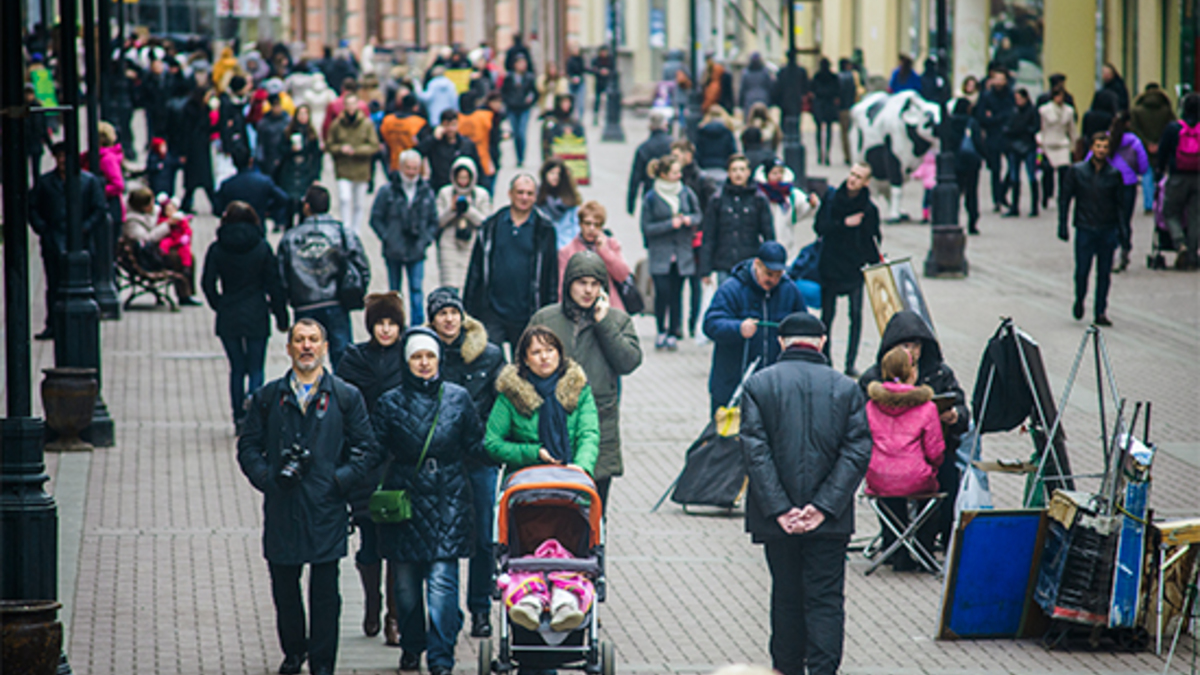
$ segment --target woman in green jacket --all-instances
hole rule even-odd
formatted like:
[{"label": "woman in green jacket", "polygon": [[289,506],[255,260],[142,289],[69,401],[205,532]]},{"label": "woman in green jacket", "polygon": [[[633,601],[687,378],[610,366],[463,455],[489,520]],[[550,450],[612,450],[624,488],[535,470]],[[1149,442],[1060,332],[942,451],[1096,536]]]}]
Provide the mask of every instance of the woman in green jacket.
[{"label": "woman in green jacket", "polygon": [[524,331],[514,351],[519,357],[516,364],[510,364],[501,371],[496,384],[498,396],[488,420],[484,444],[492,459],[507,465],[509,471],[540,464],[576,465],[592,476],[599,451],[599,425],[596,404],[583,369],[564,355],[564,348],[558,337],[545,326],[531,326]]}]

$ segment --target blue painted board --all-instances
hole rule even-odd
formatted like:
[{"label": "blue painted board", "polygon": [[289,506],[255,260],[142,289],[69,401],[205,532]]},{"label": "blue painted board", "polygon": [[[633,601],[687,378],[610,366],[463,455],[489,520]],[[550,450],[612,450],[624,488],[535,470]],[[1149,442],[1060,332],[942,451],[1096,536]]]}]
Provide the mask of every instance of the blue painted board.
[{"label": "blue painted board", "polygon": [[964,513],[955,537],[943,599],[942,627],[938,635],[943,638],[991,638],[1020,636],[1031,610],[1030,591],[1040,557],[1043,510],[987,510]]}]

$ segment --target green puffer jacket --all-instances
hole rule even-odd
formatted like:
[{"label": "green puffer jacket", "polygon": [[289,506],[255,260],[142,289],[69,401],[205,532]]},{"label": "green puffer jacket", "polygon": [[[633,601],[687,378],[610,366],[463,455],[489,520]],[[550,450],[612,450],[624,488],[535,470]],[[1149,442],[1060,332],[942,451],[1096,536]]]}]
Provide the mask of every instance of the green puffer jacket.
[{"label": "green puffer jacket", "polygon": [[570,299],[570,286],[576,279],[589,276],[598,280],[603,288],[609,288],[607,270],[603,260],[595,252],[583,251],[572,256],[564,270],[562,302],[542,309],[531,318],[530,325],[544,325],[556,334],[563,343],[566,355],[583,368],[595,399],[600,429],[599,453],[593,475],[597,480],[624,474],[620,441],[620,377],[632,373],[642,362],[642,352],[636,330],[629,316],[622,310],[610,308],[603,320],[596,322],[590,309],[582,309]]},{"label": "green puffer jacket", "polygon": [[[487,423],[484,446],[492,460],[505,464],[509,472],[529,466],[541,464],[538,452],[541,447],[538,431],[539,421],[538,410],[544,402],[530,382],[520,376],[517,366],[509,364],[501,371],[496,384],[498,396]],[[574,452],[573,463],[593,475],[598,454],[599,430],[595,401],[582,368],[568,359],[568,367],[556,387],[556,397],[567,412],[568,431]]]}]

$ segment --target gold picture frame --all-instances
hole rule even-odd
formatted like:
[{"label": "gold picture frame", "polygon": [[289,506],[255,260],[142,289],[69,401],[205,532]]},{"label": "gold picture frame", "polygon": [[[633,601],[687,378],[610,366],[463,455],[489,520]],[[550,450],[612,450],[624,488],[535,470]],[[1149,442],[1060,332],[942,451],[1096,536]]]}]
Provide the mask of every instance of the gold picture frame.
[{"label": "gold picture frame", "polygon": [[866,267],[862,271],[864,279],[865,290],[880,335],[881,337],[892,315],[904,308],[903,301],[898,291],[892,272],[890,262]]}]

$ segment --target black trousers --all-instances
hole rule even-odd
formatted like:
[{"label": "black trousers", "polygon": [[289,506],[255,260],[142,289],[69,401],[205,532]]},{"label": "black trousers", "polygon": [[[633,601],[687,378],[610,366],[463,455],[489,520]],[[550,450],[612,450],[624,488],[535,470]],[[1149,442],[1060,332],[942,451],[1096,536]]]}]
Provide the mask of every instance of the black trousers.
[{"label": "black trousers", "polygon": [[774,669],[785,675],[836,675],[842,658],[845,616],[844,607],[844,591],[847,537],[830,537],[789,536],[770,540],[765,544],[766,559],[772,577],[770,650]]},{"label": "black trousers", "polygon": [[41,242],[41,250],[44,274],[45,298],[46,311],[45,316],[45,327],[49,329],[53,328],[53,309],[58,296],[59,289],[61,285],[63,257],[59,255],[57,248],[52,239],[43,238]]},{"label": "black trousers", "polygon": [[1119,245],[1120,238],[1118,229],[1099,231],[1086,228],[1075,228],[1074,248],[1075,252],[1075,300],[1082,305],[1087,295],[1089,278],[1094,258],[1096,265],[1096,287],[1094,305],[1094,316],[1098,317],[1106,314],[1108,294],[1110,286],[1114,252]]},{"label": "black trousers", "polygon": [[994,207],[998,208],[1005,203],[1007,190],[1005,178],[1007,174],[1002,170],[1003,152],[1002,147],[987,147],[985,159],[990,174],[992,199]]},{"label": "black trousers", "polygon": [[310,565],[309,594],[309,616],[306,636],[306,620],[300,585],[302,566],[269,564],[276,613],[277,629],[282,649],[287,657],[308,654],[310,669],[314,671],[325,668],[332,672],[335,666],[338,645],[341,598],[339,590],[339,560]]},{"label": "black trousers", "polygon": [[[521,335],[527,326],[529,320],[521,321],[512,321],[504,319],[494,312],[488,312],[486,316],[478,317],[487,332],[489,342],[503,348],[505,342],[509,343],[511,351],[515,352]],[[515,363],[518,359],[514,353],[512,360]]]},{"label": "black trousers", "polygon": [[960,192],[968,218],[968,229],[975,230],[979,218],[978,188],[979,184],[979,166],[977,165],[972,168],[961,168],[956,170],[956,183]]},{"label": "black trousers", "polygon": [[682,338],[682,298],[683,278],[680,274],[678,264],[673,262],[667,274],[652,274],[655,293],[655,316],[658,335],[664,334]]},{"label": "black trousers", "polygon": [[847,296],[849,300],[849,310],[850,330],[845,362],[847,370],[853,368],[856,360],[861,334],[862,303],[863,295],[863,284],[859,283],[853,289],[848,291],[830,290],[823,286],[821,292],[821,318],[826,327],[828,337],[823,351],[832,364],[833,328],[833,321],[836,310],[837,298],[841,296]]}]

